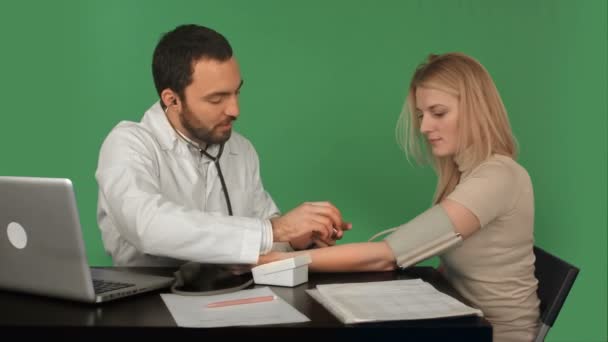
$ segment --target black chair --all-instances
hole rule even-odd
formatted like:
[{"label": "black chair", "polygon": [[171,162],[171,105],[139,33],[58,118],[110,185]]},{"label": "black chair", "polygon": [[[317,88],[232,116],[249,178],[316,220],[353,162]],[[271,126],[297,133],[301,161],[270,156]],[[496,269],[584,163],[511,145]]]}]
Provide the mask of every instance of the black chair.
[{"label": "black chair", "polygon": [[574,283],[579,272],[578,268],[556,257],[534,245],[534,251],[536,259],[535,264],[535,275],[539,282],[537,292],[540,302],[540,320],[541,325],[536,338],[534,342],[543,342],[549,330],[553,325]]}]

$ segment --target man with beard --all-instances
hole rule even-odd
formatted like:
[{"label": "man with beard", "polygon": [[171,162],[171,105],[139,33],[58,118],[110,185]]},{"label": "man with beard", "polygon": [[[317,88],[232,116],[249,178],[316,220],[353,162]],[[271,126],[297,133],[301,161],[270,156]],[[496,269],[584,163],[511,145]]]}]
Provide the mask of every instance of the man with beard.
[{"label": "man with beard", "polygon": [[282,215],[262,184],[257,154],[251,142],[231,129],[239,114],[238,96],[243,83],[237,61],[227,40],[215,30],[196,25],[182,25],[164,35],[155,48],[152,67],[154,81],[160,100],[147,110],[140,122],[120,122],[109,134],[101,148],[96,176],[99,188],[97,217],[105,248],[117,266],[177,266],[187,261],[211,264],[256,264],[259,255],[271,251],[274,242],[288,243],[295,249],[332,244],[343,235],[343,230],[350,229],[350,224],[343,221],[339,210],[329,202],[307,202]]}]

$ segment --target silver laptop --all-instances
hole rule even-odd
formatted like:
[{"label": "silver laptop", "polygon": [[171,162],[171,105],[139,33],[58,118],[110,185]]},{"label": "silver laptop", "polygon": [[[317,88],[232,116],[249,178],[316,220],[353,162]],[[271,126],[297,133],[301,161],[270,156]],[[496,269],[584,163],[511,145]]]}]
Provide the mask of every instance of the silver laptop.
[{"label": "silver laptop", "polygon": [[87,262],[75,195],[70,179],[56,178],[7,177],[0,176],[0,289],[94,303],[102,302],[170,286],[175,278],[98,268],[90,268]]}]

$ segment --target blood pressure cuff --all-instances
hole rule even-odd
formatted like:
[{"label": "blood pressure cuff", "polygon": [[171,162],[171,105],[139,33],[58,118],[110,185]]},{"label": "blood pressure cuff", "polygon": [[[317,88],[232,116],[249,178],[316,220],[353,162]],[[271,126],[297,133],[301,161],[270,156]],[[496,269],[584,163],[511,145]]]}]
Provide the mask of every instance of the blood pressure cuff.
[{"label": "blood pressure cuff", "polygon": [[439,205],[435,205],[410,221],[396,228],[396,230],[385,239],[392,250],[396,260],[397,265],[401,268],[406,268],[428,258],[438,255],[459,244],[462,240],[460,234],[456,233],[453,225],[444,209]]}]

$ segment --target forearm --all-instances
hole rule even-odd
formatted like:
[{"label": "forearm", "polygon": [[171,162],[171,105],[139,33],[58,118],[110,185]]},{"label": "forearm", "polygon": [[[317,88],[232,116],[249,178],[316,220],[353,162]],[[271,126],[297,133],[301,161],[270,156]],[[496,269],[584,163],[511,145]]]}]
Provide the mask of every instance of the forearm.
[{"label": "forearm", "polygon": [[376,271],[383,271],[394,270],[396,267],[395,259],[389,246],[384,242],[367,242],[365,243],[359,243],[347,244],[307,251],[311,257],[312,262],[309,266],[309,270],[317,272],[353,272]]}]

